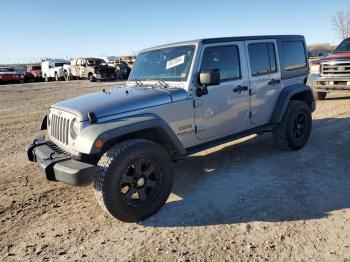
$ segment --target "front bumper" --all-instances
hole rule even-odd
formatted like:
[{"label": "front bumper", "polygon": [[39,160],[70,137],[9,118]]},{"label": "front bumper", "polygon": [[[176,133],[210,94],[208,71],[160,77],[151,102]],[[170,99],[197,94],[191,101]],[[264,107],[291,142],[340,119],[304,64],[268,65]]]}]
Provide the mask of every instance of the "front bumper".
[{"label": "front bumper", "polygon": [[341,91],[339,92],[346,91],[350,91],[350,76],[348,77],[329,76],[315,75],[310,75],[308,79],[308,85],[310,85],[314,91],[326,92],[337,91]]},{"label": "front bumper", "polygon": [[58,150],[51,141],[47,141],[42,137],[37,137],[31,144],[27,146],[27,156],[30,161],[35,162],[43,169],[43,173],[46,179],[50,181],[58,181],[77,186],[82,186],[87,185],[91,183],[96,172],[97,166],[75,160],[68,154]]}]

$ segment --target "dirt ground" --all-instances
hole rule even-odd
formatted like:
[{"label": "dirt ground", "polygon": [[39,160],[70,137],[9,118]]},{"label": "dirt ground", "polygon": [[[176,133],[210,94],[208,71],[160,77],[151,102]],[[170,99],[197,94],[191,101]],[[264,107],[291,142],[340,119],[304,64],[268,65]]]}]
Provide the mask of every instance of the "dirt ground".
[{"label": "dirt ground", "polygon": [[118,85],[118,83],[92,83],[85,81],[61,82],[7,85],[0,85],[0,261],[40,261],[44,260],[71,261],[268,261],[350,261],[350,95],[331,95],[329,100],[317,102],[317,110],[314,114],[314,126],[308,146],[297,152],[280,151],[273,146],[271,135],[253,136],[207,150],[174,164],[175,176],[173,192],[167,204],[154,216],[140,223],[126,224],[113,219],[106,215],[98,205],[91,187],[78,188],[63,184],[45,181],[36,165],[26,160],[25,147],[38,134],[41,120],[50,105],[60,100],[86,93]]}]

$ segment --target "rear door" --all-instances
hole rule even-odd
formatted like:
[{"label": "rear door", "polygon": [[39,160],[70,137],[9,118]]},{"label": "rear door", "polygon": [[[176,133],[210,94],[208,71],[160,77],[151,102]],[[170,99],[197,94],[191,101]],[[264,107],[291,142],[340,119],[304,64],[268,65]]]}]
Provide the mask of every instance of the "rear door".
[{"label": "rear door", "polygon": [[201,70],[220,69],[220,84],[215,86],[208,86],[208,94],[195,98],[194,104],[195,108],[195,114],[196,134],[199,139],[210,140],[239,132],[242,128],[247,120],[249,115],[249,103],[248,80],[248,75],[246,63],[246,57],[244,45],[242,41],[228,43],[204,45],[201,51],[198,74]]},{"label": "rear door", "polygon": [[249,83],[251,91],[251,114],[250,116],[253,127],[268,123],[273,110],[281,90],[281,76],[278,52],[276,40],[270,39],[265,40],[256,40],[246,41],[245,43],[248,56],[249,70]]}]

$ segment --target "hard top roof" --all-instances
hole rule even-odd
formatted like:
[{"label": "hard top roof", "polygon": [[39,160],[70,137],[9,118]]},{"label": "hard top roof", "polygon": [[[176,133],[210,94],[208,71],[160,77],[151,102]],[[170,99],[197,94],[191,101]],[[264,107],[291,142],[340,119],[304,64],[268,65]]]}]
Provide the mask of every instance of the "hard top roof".
[{"label": "hard top roof", "polygon": [[281,40],[285,39],[285,40],[289,39],[304,40],[304,36],[300,35],[261,35],[257,36],[243,36],[229,37],[207,38],[200,39],[187,41],[177,42],[167,44],[153,47],[142,50],[141,52],[145,51],[150,50],[169,47],[171,46],[182,45],[190,45],[202,43],[202,44],[219,43],[223,42],[242,41],[253,40],[274,39],[281,39]]}]

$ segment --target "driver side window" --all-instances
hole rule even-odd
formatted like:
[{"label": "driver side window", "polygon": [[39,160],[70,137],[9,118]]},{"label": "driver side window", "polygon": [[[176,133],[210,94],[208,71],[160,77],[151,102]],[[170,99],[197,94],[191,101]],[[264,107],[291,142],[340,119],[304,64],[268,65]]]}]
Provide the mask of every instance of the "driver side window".
[{"label": "driver side window", "polygon": [[241,73],[239,55],[239,48],[235,45],[231,45],[227,46],[223,46],[207,47],[204,51],[201,68],[201,70],[205,70],[220,69],[220,81],[240,79],[241,77]]}]

